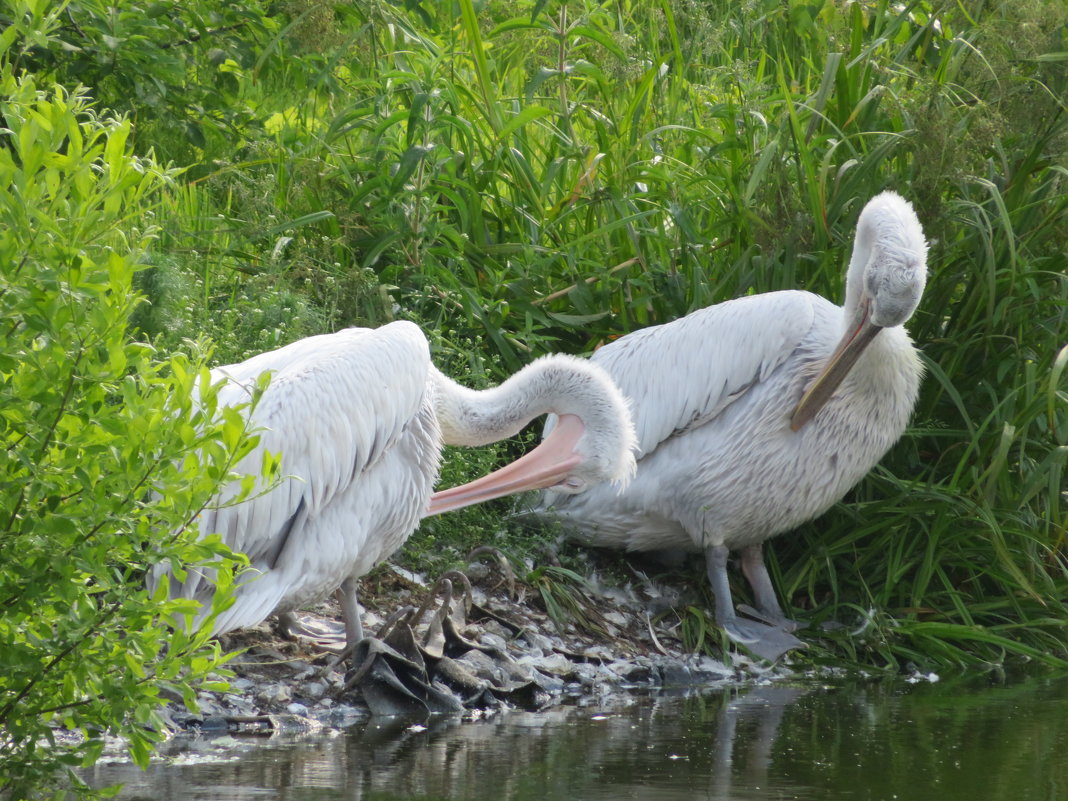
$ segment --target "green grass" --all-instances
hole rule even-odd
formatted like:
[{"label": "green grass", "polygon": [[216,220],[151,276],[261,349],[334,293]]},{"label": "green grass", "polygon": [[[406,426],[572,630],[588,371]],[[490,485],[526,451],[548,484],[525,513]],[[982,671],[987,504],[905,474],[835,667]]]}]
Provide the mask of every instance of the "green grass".
[{"label": "green grass", "polygon": [[[838,300],[856,215],[869,196],[892,187],[914,202],[931,243],[928,290],[910,328],[929,370],[911,428],[875,472],[828,515],[772,543],[774,578],[796,613],[868,626],[863,637],[825,636],[817,658],[896,668],[909,662],[983,664],[1068,657],[1065,462],[1068,457],[1068,113],[1068,12],[1059,0],[888,3],[760,0],[728,5],[683,0],[415,2],[284,5],[268,13],[253,2],[231,4],[217,32],[169,49],[166,66],[149,66],[154,102],[130,103],[143,90],[45,43],[25,50],[24,64],[68,80],[86,80],[102,105],[136,112],[135,146],[176,159],[186,178],[155,213],[164,233],[142,288],[155,303],[141,325],[166,350],[204,333],[215,339],[219,360],[228,361],[316,332],[409,317],[428,331],[440,366],[475,385],[499,379],[547,350],[584,353],[619,335],[738,295],[800,286]],[[506,521],[500,504],[436,520],[408,545],[416,556],[453,541],[458,555],[477,537],[522,547],[525,534]],[[78,2],[64,35],[88,52],[103,51],[102,13]],[[444,482],[463,481],[522,448],[515,443],[479,454],[449,454]],[[147,64],[129,27],[117,46],[120,63]],[[178,34],[132,15],[122,19],[148,39]],[[214,95],[200,90],[221,74],[226,80]]]}]

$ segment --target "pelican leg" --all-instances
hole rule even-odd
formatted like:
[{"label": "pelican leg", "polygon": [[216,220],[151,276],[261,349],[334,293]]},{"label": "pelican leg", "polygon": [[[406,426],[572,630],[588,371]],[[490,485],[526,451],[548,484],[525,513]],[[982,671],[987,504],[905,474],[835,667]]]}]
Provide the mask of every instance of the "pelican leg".
[{"label": "pelican leg", "polygon": [[729,637],[757,656],[773,662],[792,648],[803,647],[804,643],[782,628],[754,621],[739,619],[735,612],[727,574],[728,548],[722,544],[705,549],[707,571],[715,603],[715,619]]},{"label": "pelican leg", "polygon": [[351,652],[356,644],[364,638],[361,615],[361,609],[357,600],[356,585],[356,579],[350,577],[343,582],[341,586],[336,592],[336,598],[341,608],[346,634],[346,652]]},{"label": "pelican leg", "polygon": [[358,670],[362,665],[362,661],[356,662],[357,651],[355,646],[364,639],[360,607],[357,599],[356,588],[356,579],[349,577],[335,592],[335,597],[341,609],[345,633],[345,646],[318,671],[318,677],[323,677],[330,673],[347,658],[353,659],[353,668]]},{"label": "pelican leg", "polygon": [[741,568],[751,586],[757,607],[756,609],[743,605],[737,608],[747,615],[788,632],[796,631],[801,626],[798,622],[786,618],[779,603],[763,558],[762,545],[758,543],[741,549]]},{"label": "pelican leg", "polygon": [[717,624],[725,628],[736,621],[736,617],[727,572],[727,564],[729,551],[723,544],[706,549],[706,568],[712,591],[715,605],[715,617]]}]

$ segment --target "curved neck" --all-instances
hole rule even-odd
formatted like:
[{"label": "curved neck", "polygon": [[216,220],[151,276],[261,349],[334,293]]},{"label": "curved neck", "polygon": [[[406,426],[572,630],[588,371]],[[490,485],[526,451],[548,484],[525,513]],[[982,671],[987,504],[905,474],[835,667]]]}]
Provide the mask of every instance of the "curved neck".
[{"label": "curved neck", "polygon": [[552,412],[560,414],[570,413],[579,414],[588,425],[597,412],[581,399],[587,396],[589,383],[587,371],[574,369],[570,359],[557,356],[542,358],[528,365],[498,386],[483,390],[472,390],[457,383],[431,366],[431,371],[435,392],[435,405],[445,445],[480,446],[513,436],[535,417]]}]

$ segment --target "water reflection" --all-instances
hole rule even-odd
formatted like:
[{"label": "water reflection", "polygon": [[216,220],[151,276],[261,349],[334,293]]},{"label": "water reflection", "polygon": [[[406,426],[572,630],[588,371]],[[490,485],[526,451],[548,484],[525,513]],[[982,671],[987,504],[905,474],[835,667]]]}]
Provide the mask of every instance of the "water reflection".
[{"label": "water reflection", "polygon": [[98,766],[93,784],[127,782],[120,798],[183,801],[194,799],[343,799],[381,801],[396,799],[638,799],[706,799],[710,801],[768,801],[774,799],[953,801],[1060,801],[1068,797],[1068,680],[1037,679],[1007,686],[971,681],[916,685],[874,684],[833,688],[819,685],[769,686],[677,696],[632,697],[608,708],[558,708],[545,713],[516,713],[473,723],[439,719],[423,729],[399,722],[366,726],[346,734],[264,744],[229,752],[230,762],[159,765],[145,774],[128,765]]}]

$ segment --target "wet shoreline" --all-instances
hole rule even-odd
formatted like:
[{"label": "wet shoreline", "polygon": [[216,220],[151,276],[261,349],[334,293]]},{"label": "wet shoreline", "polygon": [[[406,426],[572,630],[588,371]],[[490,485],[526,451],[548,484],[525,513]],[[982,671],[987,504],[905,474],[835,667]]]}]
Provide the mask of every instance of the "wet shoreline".
[{"label": "wet shoreline", "polygon": [[497,565],[475,562],[462,571],[449,571],[433,581],[393,565],[384,565],[363,582],[364,628],[370,636],[357,646],[356,660],[338,661],[340,627],[337,607],[332,600],[297,615],[305,627],[324,634],[321,639],[281,637],[271,621],[226,637],[224,647],[239,652],[227,666],[233,671],[228,691],[200,691],[197,712],[189,712],[177,698],[166,710],[169,737],[181,742],[193,737],[254,736],[345,729],[373,718],[424,722],[438,715],[475,717],[505,709],[541,711],[565,704],[607,703],[615,696],[664,688],[730,687],[759,680],[774,681],[794,676],[788,657],[773,666],[733,651],[730,664],[690,652],[649,613],[680,593],[679,587],[644,581],[623,587],[591,583],[578,594],[589,617],[579,614],[559,628],[546,613],[540,596]]}]

